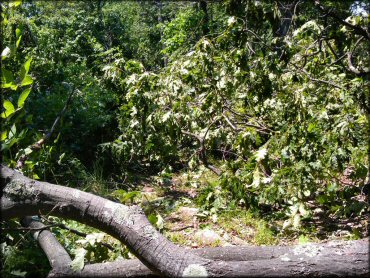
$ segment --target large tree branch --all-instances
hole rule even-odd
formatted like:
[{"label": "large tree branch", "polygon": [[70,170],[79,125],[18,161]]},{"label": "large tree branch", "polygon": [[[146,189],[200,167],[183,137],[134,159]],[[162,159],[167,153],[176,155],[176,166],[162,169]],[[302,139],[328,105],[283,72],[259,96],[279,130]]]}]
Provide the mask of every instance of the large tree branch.
[{"label": "large tree branch", "polygon": [[[253,261],[251,264],[259,267],[259,271],[254,272],[255,277],[265,276],[266,272],[270,270],[270,264],[276,264],[280,268],[284,267],[281,262],[294,259],[293,258],[298,256],[301,262],[303,258],[302,255],[306,253],[308,257],[321,256],[329,257],[331,262],[336,260],[343,261],[343,254],[356,254],[357,259],[362,252],[366,253],[367,238],[359,241],[339,242],[332,242],[320,244],[311,244],[296,246],[246,246],[242,247],[232,246],[225,247],[207,248],[191,250],[191,252],[207,259],[240,262]],[[46,253],[52,268],[49,277],[70,277],[73,273],[73,277],[156,277],[156,275],[137,259],[127,260],[119,260],[107,263],[88,264],[80,271],[76,272],[72,272],[70,265],[71,260],[65,250],[57,241],[52,233],[48,231],[43,231],[43,235],[39,234],[36,238],[42,248]],[[43,224],[28,217],[28,222],[23,224],[30,227],[45,227]]]},{"label": "large tree branch", "polygon": [[[368,239],[363,240],[344,242],[332,242],[321,244],[310,244],[294,246],[280,247],[271,246],[265,247],[228,247],[210,248],[193,250],[192,252],[203,255],[205,258],[216,259],[230,260],[230,264],[236,266],[229,274],[230,277],[270,277],[274,276],[281,277],[310,277],[317,276],[321,277],[338,276],[343,276],[345,273],[350,276],[361,276],[365,277],[369,274],[364,269],[363,272],[355,270],[361,266],[366,269],[367,257]],[[106,277],[104,274],[110,277],[130,277],[126,274],[132,274],[136,269],[140,270],[142,275],[146,277],[151,277],[152,273],[143,265],[137,260],[121,260],[110,263],[87,265],[76,277]],[[246,265],[244,272],[239,272],[239,265]],[[102,269],[104,269],[99,276],[95,275]],[[360,258],[356,263],[354,257]],[[131,272],[126,272],[128,268]],[[363,264],[359,261],[363,260]]]},{"label": "large tree branch", "polygon": [[365,39],[370,40],[370,33],[365,29],[361,27],[350,23],[344,20],[331,9],[330,10],[320,4],[320,1],[316,0],[315,0],[315,4],[322,13],[323,11],[326,15],[331,17],[335,19],[336,21],[352,30],[357,34],[363,36]]},{"label": "large tree branch", "polygon": [[62,245],[58,241],[52,233],[48,230],[47,230],[45,225],[38,221],[36,221],[31,217],[23,217],[22,222],[21,222],[23,226],[32,229],[43,229],[41,230],[31,230],[34,237],[37,241],[47,257],[52,268],[56,273],[65,273],[70,267],[71,259],[69,255]]},{"label": "large tree branch", "polygon": [[[78,190],[44,182],[32,180],[5,166],[1,166],[1,175],[6,184],[1,205],[2,216],[4,220],[15,217],[21,217],[38,214],[48,214],[71,219],[87,224],[111,235],[120,240],[130,248],[132,252],[150,268],[159,274],[177,277],[181,276],[188,271],[187,266],[191,268],[195,261],[203,271],[207,271],[206,266],[213,265],[212,261],[206,260],[182,249],[170,242],[154,229],[145,216],[142,210],[136,206],[127,206],[107,200],[98,196]],[[155,250],[161,250],[165,253],[158,256]]]},{"label": "large tree branch", "polygon": [[347,55],[348,66],[350,71],[355,74],[360,76],[365,75],[370,73],[370,69],[362,70],[357,69],[353,64],[353,53],[358,45],[363,39],[363,37],[361,37],[361,38],[357,40],[352,50],[353,51],[348,52]]},{"label": "large tree branch", "polygon": [[[216,276],[251,277],[271,275],[292,277],[331,276],[369,276],[368,262],[368,245],[363,243],[344,243],[338,250],[331,246],[297,246],[270,260],[230,261],[205,258],[188,249],[182,248],[171,243],[153,228],[141,210],[136,206],[127,206],[113,202],[86,192],[49,183],[32,180],[5,166],[1,166],[1,176],[4,183],[1,211],[4,220],[15,217],[23,217],[30,214],[46,213],[75,220],[90,225],[115,237],[128,246],[133,253],[154,273],[173,277],[188,276]],[[75,277],[106,277],[106,275],[99,276],[97,270],[103,268],[110,272],[108,276],[114,277],[114,273],[121,277],[127,275],[127,265],[122,270],[120,263],[115,262],[110,268],[109,264],[86,266],[81,274],[73,273]],[[141,267],[139,263],[129,261],[132,267]],[[83,271],[92,270],[88,273]],[[62,275],[58,277],[68,277]]]}]

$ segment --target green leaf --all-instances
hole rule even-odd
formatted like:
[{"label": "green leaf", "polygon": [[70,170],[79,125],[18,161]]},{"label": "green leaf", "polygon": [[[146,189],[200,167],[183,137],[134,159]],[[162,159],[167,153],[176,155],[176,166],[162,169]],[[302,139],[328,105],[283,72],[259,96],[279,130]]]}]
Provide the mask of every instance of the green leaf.
[{"label": "green leaf", "polygon": [[330,192],[336,192],[338,189],[338,187],[336,183],[330,183],[327,187],[327,191]]},{"label": "green leaf", "polygon": [[31,76],[29,75],[28,75],[22,80],[21,85],[21,86],[25,86],[29,85],[33,83],[33,80]]},{"label": "green leaf", "polygon": [[8,132],[7,131],[3,131],[2,133],[1,131],[1,141],[3,141],[7,139]]},{"label": "green leaf", "polygon": [[16,42],[16,46],[18,49],[21,39],[22,39],[22,35],[20,36],[19,37]]},{"label": "green leaf", "polygon": [[157,218],[156,225],[160,230],[163,229],[164,225],[164,221],[160,214],[157,214],[156,217]]},{"label": "green leaf", "polygon": [[64,157],[65,157],[65,153],[62,153],[59,158],[58,162],[57,162],[60,166],[62,162]]},{"label": "green leaf", "polygon": [[303,191],[303,193],[305,197],[309,197],[311,195],[311,191],[310,190],[307,190]]},{"label": "green leaf", "polygon": [[294,215],[293,220],[293,226],[294,228],[298,228],[300,226],[301,216],[299,214],[295,214],[297,215]]},{"label": "green leaf", "polygon": [[96,245],[95,244],[95,243],[99,243],[103,241],[104,239],[105,234],[100,232],[101,233],[94,233],[86,235],[86,236],[84,240],[80,240],[77,242],[80,242],[84,244],[88,243],[92,246]]},{"label": "green leaf", "polygon": [[27,148],[25,149],[24,150],[24,154],[27,155],[31,154],[33,152],[31,148]]},{"label": "green leaf", "polygon": [[16,134],[16,129],[17,131],[16,126],[17,125],[13,124],[10,131],[9,135],[9,139],[13,138]]},{"label": "green leaf", "polygon": [[15,7],[19,6],[22,2],[22,0],[17,0],[13,1],[10,1],[9,3],[9,7]]},{"label": "green leaf", "polygon": [[22,81],[23,84],[23,81],[26,77],[28,73],[32,59],[33,58],[31,58],[27,60],[23,65],[21,69],[20,76],[20,78]]},{"label": "green leaf", "polygon": [[315,131],[314,130],[316,127],[317,126],[313,123],[310,123],[307,129],[308,133],[309,132]]},{"label": "green leaf", "polygon": [[304,235],[300,235],[298,239],[298,243],[301,244],[305,244],[309,242],[310,240],[308,239],[310,238]]},{"label": "green leaf", "polygon": [[2,118],[7,118],[15,112],[15,110],[14,106],[9,100],[5,100],[3,104],[3,106],[5,109],[5,110],[1,115]]},{"label": "green leaf", "polygon": [[169,111],[163,115],[162,120],[163,123],[167,121],[170,117],[172,113],[172,111]]},{"label": "green leaf", "polygon": [[3,68],[0,70],[2,71],[1,80],[1,88],[8,88],[14,85],[14,78],[12,72],[9,71]]},{"label": "green leaf", "polygon": [[28,88],[24,90],[21,94],[18,99],[18,103],[17,104],[18,108],[20,108],[24,106],[24,103],[25,101],[28,97],[31,91],[31,88]]},{"label": "green leaf", "polygon": [[16,28],[16,37],[19,38],[19,37],[22,33],[22,30],[18,28]]},{"label": "green leaf", "polygon": [[132,202],[135,198],[140,196],[141,194],[141,192],[139,191],[133,191],[127,192],[124,190],[120,189],[113,191],[112,195],[120,200],[120,202],[124,204],[125,203],[129,201]]},{"label": "green leaf", "polygon": [[16,143],[17,143],[18,139],[16,138],[12,138],[11,140],[7,140],[6,142],[1,145],[1,151],[2,151],[6,150],[10,148]]},{"label": "green leaf", "polygon": [[284,230],[290,227],[291,227],[292,223],[292,220],[290,219],[286,220],[285,220],[283,224],[282,229]]},{"label": "green leaf", "polygon": [[25,277],[27,273],[26,271],[16,270],[15,270],[11,272],[11,275],[18,277]]},{"label": "green leaf", "polygon": [[304,205],[304,204],[301,203],[299,206],[299,212],[303,217],[307,217],[309,214],[309,213],[306,209]]},{"label": "green leaf", "polygon": [[151,214],[147,216],[147,217],[149,221],[152,225],[155,225],[158,220],[157,221],[157,216],[155,214]]},{"label": "green leaf", "polygon": [[3,104],[3,107],[8,111],[14,111],[14,106],[9,100],[5,100]]},{"label": "green leaf", "polygon": [[82,270],[84,266],[84,262],[85,256],[87,252],[84,248],[78,248],[75,252],[75,257],[74,259],[71,263],[71,267],[73,271],[78,271]]}]

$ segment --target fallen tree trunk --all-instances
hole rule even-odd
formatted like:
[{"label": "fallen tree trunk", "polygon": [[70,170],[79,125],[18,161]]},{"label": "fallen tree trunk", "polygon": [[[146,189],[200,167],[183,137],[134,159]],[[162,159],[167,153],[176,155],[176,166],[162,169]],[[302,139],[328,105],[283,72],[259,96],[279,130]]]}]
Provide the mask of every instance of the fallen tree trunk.
[{"label": "fallen tree trunk", "polygon": [[[248,265],[248,271],[239,272],[237,267],[226,277],[269,277],[273,276],[280,277],[310,277],[314,276],[323,277],[342,277],[363,276],[369,277],[368,264],[368,240],[361,240],[350,242],[334,242],[326,244],[309,244],[289,247],[284,254],[270,259],[268,258],[246,261],[241,256],[239,261],[232,261],[233,265],[241,264]],[[147,268],[138,260],[119,260],[114,262],[98,264],[86,265],[82,271],[75,273],[75,277],[155,277],[154,273]],[[249,252],[248,248],[232,247],[229,251],[235,256],[237,254],[249,256],[254,253]],[[205,258],[210,258],[208,252],[212,253],[213,249],[204,250],[198,249],[203,252],[192,251],[197,254],[202,253]],[[60,277],[68,277],[68,275],[57,276]],[[271,247],[272,250],[277,247]]]},{"label": "fallen tree trunk", "polygon": [[[289,247],[241,247],[195,251],[174,245],[153,228],[140,208],[136,206],[125,206],[79,190],[30,179],[15,171],[5,166],[1,166],[1,176],[3,184],[3,193],[1,207],[3,220],[30,215],[41,214],[53,215],[78,221],[94,227],[115,237],[128,246],[142,263],[137,260],[120,261],[111,263],[88,265],[81,271],[72,273],[67,265],[68,257],[61,251],[64,262],[57,267],[58,271],[52,271],[51,276],[60,277],[74,276],[79,277],[133,277],[137,275],[139,269],[139,276],[163,275],[173,277],[190,276],[201,277],[237,276],[241,277],[284,276],[292,277],[303,276],[369,276],[368,240]],[[61,248],[55,242],[47,248]],[[39,233],[38,240],[41,234],[49,231],[44,231]],[[25,225],[34,225],[32,221]]]},{"label": "fallen tree trunk", "polygon": [[[239,247],[223,247],[196,249],[192,252],[205,258],[218,260],[235,261],[254,261],[253,266],[260,266],[253,276],[257,277],[269,275],[273,269],[275,274],[287,271],[281,261],[290,261],[301,262],[305,256],[317,258],[310,260],[311,268],[315,270],[321,277],[321,273],[328,272],[327,276],[337,276],[339,271],[332,267],[333,263],[337,262],[341,264],[343,268],[348,268],[349,274],[353,275],[351,268],[352,260],[347,260],[346,256],[350,255],[355,256],[358,265],[361,258],[366,260],[368,243],[367,239],[343,242],[332,242],[321,244],[310,244],[295,246],[265,246],[257,247],[253,246]],[[40,245],[45,252],[53,268],[48,277],[69,277],[72,275],[75,277],[158,277],[154,273],[147,268],[138,260],[118,260],[114,262],[97,264],[86,265],[83,270],[74,273],[69,267],[70,259],[63,248],[58,244],[56,239],[50,231],[44,230],[40,232],[34,232]],[[45,226],[39,222],[35,221],[28,217],[28,226],[32,228]],[[304,274],[305,266],[302,266],[302,272],[297,274]],[[315,260],[320,262],[320,264],[314,263]],[[315,274],[310,270],[310,275]]]}]

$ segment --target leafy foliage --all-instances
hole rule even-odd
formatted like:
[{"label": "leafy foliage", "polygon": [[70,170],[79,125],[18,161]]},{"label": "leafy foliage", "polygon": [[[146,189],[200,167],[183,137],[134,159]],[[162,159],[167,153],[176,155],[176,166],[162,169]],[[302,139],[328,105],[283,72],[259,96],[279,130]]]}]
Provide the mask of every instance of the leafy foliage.
[{"label": "leafy foliage", "polygon": [[[27,157],[22,171],[29,176],[81,188],[125,203],[145,206],[150,221],[161,231],[165,230],[165,211],[156,208],[157,195],[152,200],[135,185],[141,174],[157,175],[157,184],[164,191],[171,187],[174,174],[186,172],[188,179],[185,183],[197,192],[194,199],[200,209],[198,217],[216,223],[239,214],[243,221],[257,230],[253,243],[275,243],[276,232],[264,222],[253,222],[251,213],[281,220],[280,232],[288,234],[303,229],[304,223],[313,219],[314,209],[320,209],[341,218],[364,214],[368,209],[363,192],[370,178],[369,153],[370,123],[368,4],[364,1],[267,1],[230,0],[217,3],[201,1],[195,3],[159,1],[145,2],[86,1],[28,2],[13,1],[2,3],[3,48],[1,54],[2,123],[1,148],[3,162],[15,168],[21,158]],[[111,238],[76,223],[65,223],[88,234],[83,240],[59,228],[54,231],[74,257],[73,268],[80,269],[86,261],[100,262],[129,256],[129,252],[118,244],[110,251],[101,243]],[[5,267],[5,275],[33,275],[33,270],[27,271],[13,259],[18,250],[13,239],[1,239],[8,258]],[[32,146],[48,133],[68,101],[71,91],[75,92],[52,138],[37,151]],[[209,171],[207,180],[198,188],[197,173]],[[174,208],[172,201],[164,202],[166,211]],[[26,254],[19,262],[28,260]],[[301,241],[308,240],[303,234]]]},{"label": "leafy foliage", "polygon": [[[337,31],[332,23],[322,22],[315,15],[303,22],[295,22],[295,28],[283,39],[274,36],[272,30],[264,31],[267,25],[252,31],[244,28],[246,21],[233,15],[227,20],[228,28],[216,38],[202,38],[192,51],[172,62],[159,73],[144,71],[128,76],[123,84],[128,88],[119,118],[122,135],[109,145],[122,164],[135,161],[143,166],[158,167],[185,167],[187,162],[190,169],[204,161],[203,147],[210,159],[218,159],[223,172],[219,183],[237,200],[252,206],[285,208],[297,227],[300,219],[309,216],[307,200],[324,200],[331,190],[358,192],[365,181],[368,170],[366,152],[369,132],[362,127],[367,124],[367,102],[363,103],[358,99],[365,99],[368,92],[368,82],[366,78],[352,75],[336,64],[337,55],[331,44],[335,45],[336,51],[342,52],[353,47],[354,35],[343,28]],[[184,20],[175,19],[168,25],[171,31],[176,26],[183,28]],[[251,4],[254,12],[266,14],[265,6]],[[325,35],[335,31],[337,35],[326,42]],[[341,181],[347,177],[354,183],[350,187]],[[339,42],[344,36],[349,36],[345,44]]]}]

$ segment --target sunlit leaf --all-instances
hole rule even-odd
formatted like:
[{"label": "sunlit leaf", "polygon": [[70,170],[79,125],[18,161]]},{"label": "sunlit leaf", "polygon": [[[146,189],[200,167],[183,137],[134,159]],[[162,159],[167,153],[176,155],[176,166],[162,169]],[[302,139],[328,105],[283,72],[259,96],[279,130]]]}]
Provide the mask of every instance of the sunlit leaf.
[{"label": "sunlit leaf", "polygon": [[284,230],[288,228],[292,225],[292,221],[289,219],[287,220],[285,220],[283,224],[282,229]]},{"label": "sunlit leaf", "polygon": [[16,28],[16,38],[19,38],[21,36],[22,32],[22,30],[18,28]]},{"label": "sunlit leaf", "polygon": [[267,154],[267,150],[266,148],[262,148],[258,150],[255,154],[256,161],[258,162],[265,158],[266,154]]},{"label": "sunlit leaf", "polygon": [[7,131],[3,131],[2,133],[1,131],[1,141],[3,141],[7,139],[8,132]]},{"label": "sunlit leaf", "polygon": [[22,38],[22,34],[21,37],[20,35],[16,42],[16,47],[18,48]]},{"label": "sunlit leaf", "polygon": [[9,47],[7,47],[2,51],[1,55],[2,59],[3,60],[8,57],[10,56],[11,52],[11,51]]},{"label": "sunlit leaf", "polygon": [[158,228],[158,229],[162,230],[164,226],[164,221],[160,214],[157,214],[156,217],[157,218],[156,225]]},{"label": "sunlit leaf", "polygon": [[296,214],[295,216],[294,214],[293,221],[293,226],[294,228],[298,228],[300,225],[301,218],[300,214]]},{"label": "sunlit leaf", "polygon": [[18,99],[18,103],[17,104],[18,108],[20,108],[24,106],[24,103],[25,101],[28,97],[31,91],[31,88],[28,88],[24,90],[21,94]]},{"label": "sunlit leaf", "polygon": [[22,80],[21,85],[21,86],[25,86],[29,85],[33,83],[33,80],[31,76],[29,75],[28,75]]},{"label": "sunlit leaf", "polygon": [[21,79],[23,84],[23,81],[26,77],[29,71],[32,60],[32,58],[31,58],[27,60],[22,66],[20,74],[20,81]]},{"label": "sunlit leaf", "polygon": [[20,5],[21,5],[22,1],[23,0],[13,0],[15,1],[10,1],[9,3],[9,7],[16,7]]},{"label": "sunlit leaf", "polygon": [[75,257],[74,259],[71,263],[71,267],[73,271],[79,271],[83,269],[84,268],[84,264],[85,256],[87,252],[84,248],[78,248],[75,252]]},{"label": "sunlit leaf", "polygon": [[3,104],[3,106],[5,109],[5,110],[1,115],[2,118],[6,118],[13,114],[15,111],[14,105],[8,100],[5,100]]}]

